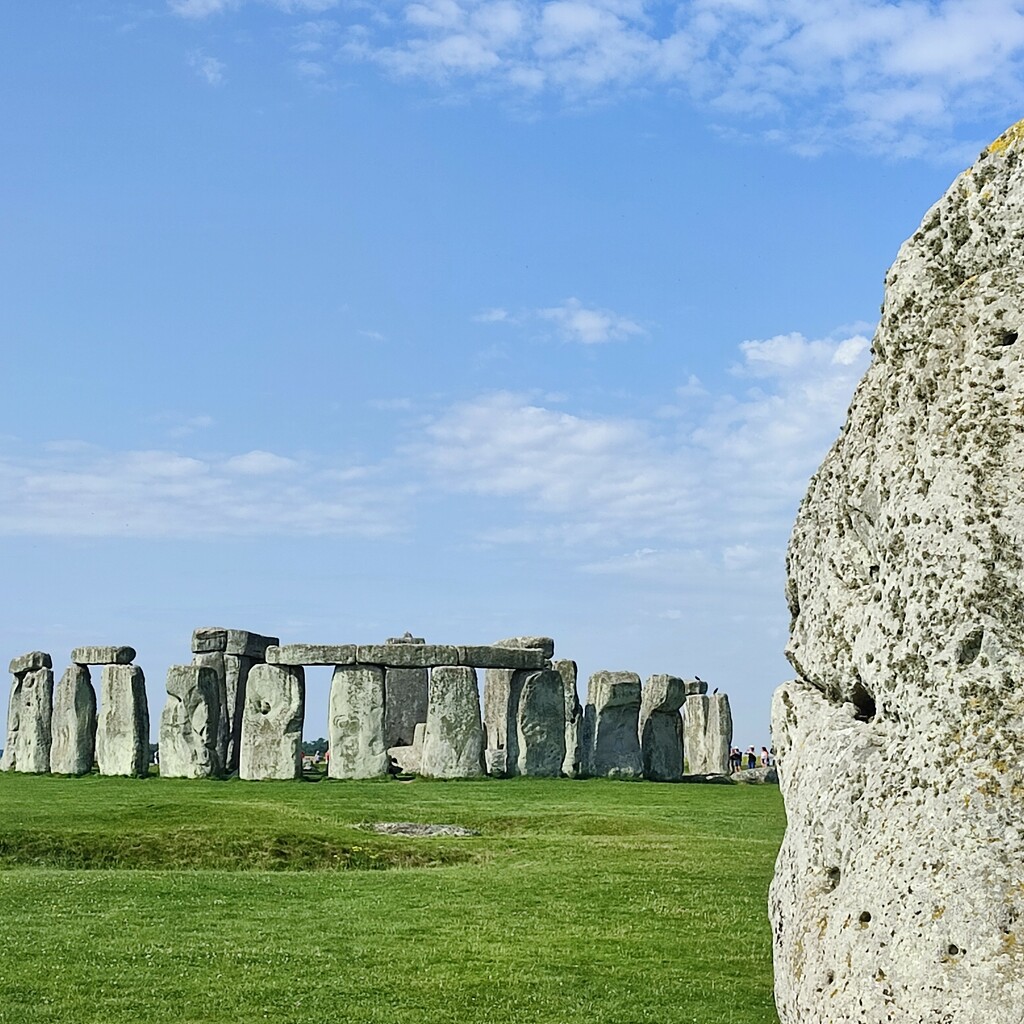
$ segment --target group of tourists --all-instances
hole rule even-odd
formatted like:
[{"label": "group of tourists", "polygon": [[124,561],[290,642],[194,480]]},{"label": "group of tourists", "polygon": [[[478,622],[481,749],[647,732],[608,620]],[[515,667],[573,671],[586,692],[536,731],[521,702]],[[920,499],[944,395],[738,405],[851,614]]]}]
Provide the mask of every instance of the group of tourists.
[{"label": "group of tourists", "polygon": [[755,746],[750,746],[745,753],[736,747],[731,749],[729,758],[730,768],[730,773],[735,773],[744,770],[754,769],[758,767],[774,767],[774,757],[767,747],[762,746],[759,755],[756,751]]}]

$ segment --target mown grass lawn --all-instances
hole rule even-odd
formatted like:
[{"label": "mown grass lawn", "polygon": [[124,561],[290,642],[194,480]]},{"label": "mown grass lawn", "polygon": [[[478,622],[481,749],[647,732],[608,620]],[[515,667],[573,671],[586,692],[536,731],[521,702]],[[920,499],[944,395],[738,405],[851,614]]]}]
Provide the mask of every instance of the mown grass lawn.
[{"label": "mown grass lawn", "polygon": [[[258,783],[34,777],[3,773],[0,778],[0,1024],[201,1024],[356,1022],[363,1024],[570,1024],[632,1024],[774,1024],[766,892],[785,822],[778,788],[527,779],[449,783]],[[455,823],[481,830],[479,837],[423,839],[378,836],[353,827],[368,820]]]}]

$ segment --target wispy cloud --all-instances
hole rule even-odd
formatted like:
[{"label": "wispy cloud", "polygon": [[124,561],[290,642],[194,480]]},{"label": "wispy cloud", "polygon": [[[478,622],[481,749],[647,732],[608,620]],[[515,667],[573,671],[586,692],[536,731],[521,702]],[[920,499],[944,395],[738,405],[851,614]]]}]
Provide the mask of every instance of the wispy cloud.
[{"label": "wispy cloud", "polygon": [[223,62],[216,58],[205,54],[200,51],[195,51],[189,54],[189,64],[200,79],[212,86],[218,86],[224,83],[226,66]]},{"label": "wispy cloud", "polygon": [[486,309],[472,317],[475,323],[521,325],[532,322],[553,326],[558,336],[564,341],[588,345],[619,341],[648,333],[641,325],[626,317],[609,309],[585,305],[578,298],[570,297],[557,306],[520,311],[514,314],[501,307]]}]

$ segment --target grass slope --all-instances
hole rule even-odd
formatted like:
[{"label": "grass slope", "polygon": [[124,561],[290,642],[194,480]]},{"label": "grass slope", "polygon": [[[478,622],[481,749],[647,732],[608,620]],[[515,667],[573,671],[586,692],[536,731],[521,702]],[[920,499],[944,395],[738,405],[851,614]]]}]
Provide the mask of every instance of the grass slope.
[{"label": "grass slope", "polygon": [[[350,1022],[365,1024],[566,1024],[579,1019],[591,1024],[774,1024],[766,892],[785,821],[777,788],[520,779],[456,783],[260,783],[58,778],[0,774],[0,907],[0,1024],[125,1024],[138,1021],[187,1024]],[[415,840],[371,835],[352,826],[360,822],[386,820],[457,823],[481,830],[479,838]]]}]

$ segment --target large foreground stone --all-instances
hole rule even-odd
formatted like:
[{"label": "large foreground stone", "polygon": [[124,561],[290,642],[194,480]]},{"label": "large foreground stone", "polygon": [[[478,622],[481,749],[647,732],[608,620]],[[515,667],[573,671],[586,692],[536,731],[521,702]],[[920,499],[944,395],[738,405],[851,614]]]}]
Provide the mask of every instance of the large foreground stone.
[{"label": "large foreground stone", "polygon": [[639,778],[642,774],[642,762],[638,731],[641,696],[641,682],[637,673],[617,671],[599,671],[591,676],[588,685],[587,703],[584,714],[582,749],[582,773],[589,776],[619,778]]},{"label": "large foreground stone", "polygon": [[55,689],[52,719],[52,737],[49,769],[55,774],[84,775],[91,771],[94,763],[97,725],[97,700],[89,669],[86,665],[72,664],[65,671]]},{"label": "large foreground stone", "polygon": [[484,735],[481,718],[476,672],[470,667],[435,667],[431,672],[430,697],[421,761],[421,774],[433,778],[466,778],[484,775]]},{"label": "large foreground stone", "polygon": [[52,662],[49,655],[43,652],[31,652],[13,660],[11,666],[13,678],[9,704],[7,737],[0,765],[0,770],[11,770],[28,773],[47,773],[50,769],[51,723],[53,692]]},{"label": "large foreground stone", "polygon": [[685,685],[682,679],[668,675],[654,675],[649,678],[643,690],[639,726],[644,778],[653,781],[678,781],[683,775],[683,725],[680,710],[685,699]]},{"label": "large foreground stone", "polygon": [[382,667],[374,665],[336,666],[333,674],[329,699],[329,730],[330,756],[327,773],[333,779],[361,779],[382,776],[388,769],[388,754],[385,739],[385,673]]},{"label": "large foreground stone", "polygon": [[1024,356],[1024,129],[1022,123],[997,140],[930,211],[891,267],[870,369],[856,391],[843,432],[814,478],[801,506],[789,548],[787,594],[793,623],[788,653],[798,678],[780,688],[773,701],[773,732],[788,823],[769,898],[775,945],[776,999],[782,1024],[1014,1024],[1022,1019],[1024,980]]},{"label": "large foreground stone", "polygon": [[261,664],[253,667],[249,674],[246,699],[242,719],[241,743],[239,757],[239,777],[248,780],[294,779],[301,777],[302,755],[302,733],[305,705],[305,679],[303,667]]},{"label": "large foreground stone", "polygon": [[150,748],[149,741],[150,722],[144,675],[139,666],[123,664],[106,664],[102,671],[100,708],[97,725],[96,752],[100,775],[145,776],[148,770]]},{"label": "large foreground stone", "polygon": [[169,667],[166,682],[168,698],[161,716],[159,749],[161,777],[206,778],[219,775],[222,770],[218,742],[221,717],[219,680],[213,668],[197,665],[178,665]]}]

